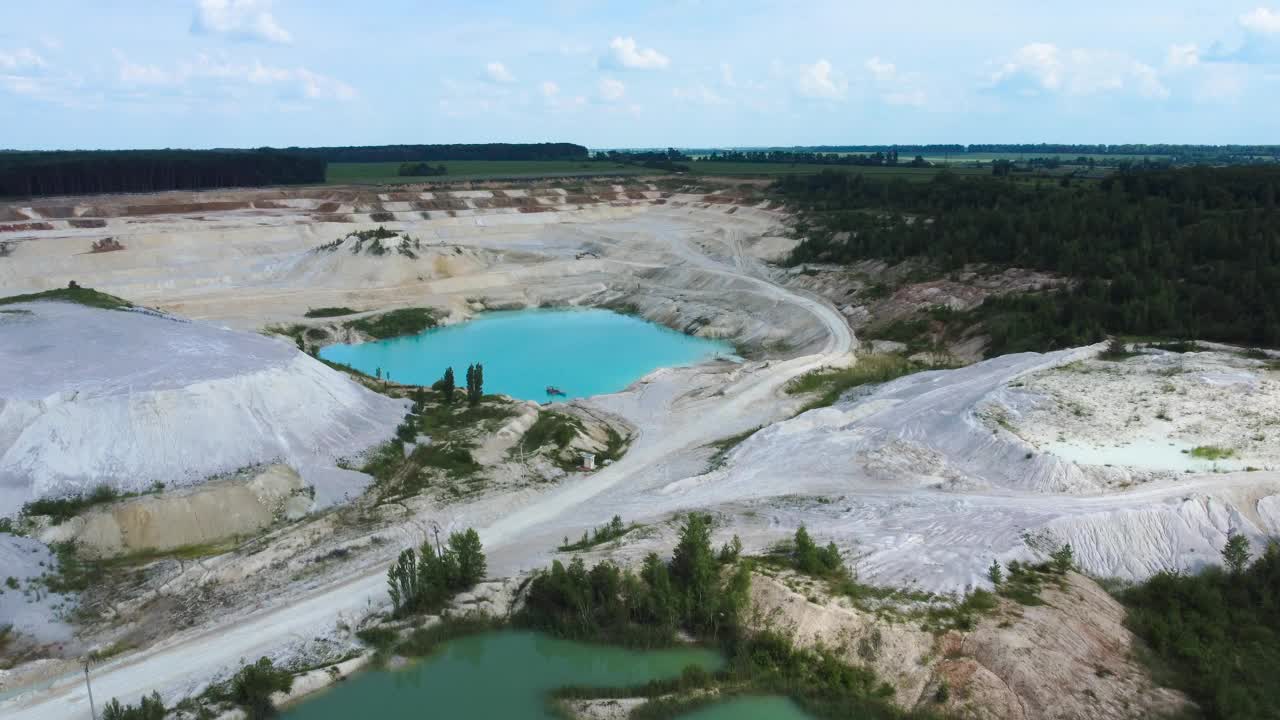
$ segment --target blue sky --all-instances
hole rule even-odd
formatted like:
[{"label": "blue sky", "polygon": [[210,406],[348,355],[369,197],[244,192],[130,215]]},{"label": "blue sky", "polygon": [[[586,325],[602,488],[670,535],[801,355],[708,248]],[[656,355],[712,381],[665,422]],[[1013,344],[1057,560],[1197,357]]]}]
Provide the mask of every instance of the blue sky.
[{"label": "blue sky", "polygon": [[496,2],[269,0],[7,0],[0,5],[0,148],[223,147],[509,141],[574,141],[593,147],[771,145],[843,143],[1118,142],[1280,143],[1280,6],[1246,2],[1173,0],[994,0],[898,2],[720,0]]}]

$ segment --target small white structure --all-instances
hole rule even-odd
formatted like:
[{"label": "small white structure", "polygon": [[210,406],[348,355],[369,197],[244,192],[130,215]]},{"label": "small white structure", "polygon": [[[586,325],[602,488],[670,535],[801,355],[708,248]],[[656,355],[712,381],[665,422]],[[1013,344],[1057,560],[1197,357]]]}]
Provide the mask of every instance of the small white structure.
[{"label": "small white structure", "polygon": [[582,466],[584,469],[591,470],[595,469],[595,454],[587,452],[581,452],[582,462]]}]

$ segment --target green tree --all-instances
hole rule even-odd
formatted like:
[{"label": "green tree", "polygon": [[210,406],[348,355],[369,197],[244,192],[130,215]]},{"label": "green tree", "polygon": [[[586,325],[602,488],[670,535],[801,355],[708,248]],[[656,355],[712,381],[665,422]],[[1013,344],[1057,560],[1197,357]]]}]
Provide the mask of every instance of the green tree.
[{"label": "green tree", "polygon": [[388,571],[388,590],[393,606],[393,612],[398,615],[413,609],[419,601],[419,572],[417,558],[413,549],[409,548],[402,551],[397,560]]},{"label": "green tree", "polygon": [[468,403],[473,407],[479,405],[483,395],[483,366],[478,363],[473,365],[469,365],[466,376],[467,386],[467,395]]},{"label": "green tree", "polygon": [[288,692],[292,689],[293,677],[286,669],[274,667],[270,658],[262,657],[255,663],[243,666],[232,679],[231,689],[232,701],[244,710],[249,720],[262,720],[275,716],[276,710],[271,698],[272,694],[278,692]]},{"label": "green tree", "polygon": [[718,566],[711,546],[709,517],[698,513],[689,513],[673,555],[670,569],[673,582],[682,589],[685,621],[693,629],[700,631],[712,629],[715,625],[719,584]]},{"label": "green tree", "polygon": [[794,538],[793,561],[796,568],[805,573],[812,574],[821,574],[823,569],[819,554],[819,550],[809,534],[805,526],[801,525],[795,533]]},{"label": "green tree", "polygon": [[1050,554],[1050,559],[1055,571],[1060,574],[1064,574],[1075,567],[1074,553],[1071,545],[1067,543],[1055,551]]},{"label": "green tree", "polygon": [[474,586],[483,579],[487,571],[487,564],[480,538],[477,532],[469,527],[464,533],[452,533],[449,540],[450,551],[457,557],[458,573],[458,583],[462,589],[468,589]]},{"label": "green tree", "polygon": [[441,378],[432,385],[433,389],[439,391],[445,404],[452,404],[454,400],[454,394],[456,386],[454,373],[452,367],[448,367]]},{"label": "green tree", "polygon": [[999,587],[1003,582],[1004,576],[1002,567],[998,561],[993,559],[992,563],[988,570],[988,577],[994,586]]},{"label": "green tree", "polygon": [[654,623],[659,627],[668,630],[674,629],[677,625],[680,614],[680,599],[672,582],[670,571],[666,563],[655,553],[649,553],[644,559],[641,571],[641,578],[647,590],[646,596],[638,603],[642,617],[642,621]]},{"label": "green tree", "polygon": [[1226,543],[1222,551],[1222,556],[1225,564],[1232,574],[1238,575],[1244,571],[1249,564],[1250,556],[1250,543],[1247,537],[1232,530],[1228,532]]},{"label": "green tree", "polygon": [[740,556],[743,547],[739,536],[735,534],[732,538],[731,542],[725,544],[721,547],[718,559],[721,564],[730,564],[737,561]]}]

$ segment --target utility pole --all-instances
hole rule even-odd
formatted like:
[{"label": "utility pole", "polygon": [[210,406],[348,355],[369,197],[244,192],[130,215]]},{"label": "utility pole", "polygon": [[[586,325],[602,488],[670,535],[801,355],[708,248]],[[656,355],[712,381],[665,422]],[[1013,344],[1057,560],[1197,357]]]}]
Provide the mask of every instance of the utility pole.
[{"label": "utility pole", "polygon": [[91,709],[91,714],[92,720],[97,720],[96,707],[94,703],[90,681],[90,676],[89,671],[91,660],[91,656],[87,655],[84,658],[84,671],[87,691]]}]

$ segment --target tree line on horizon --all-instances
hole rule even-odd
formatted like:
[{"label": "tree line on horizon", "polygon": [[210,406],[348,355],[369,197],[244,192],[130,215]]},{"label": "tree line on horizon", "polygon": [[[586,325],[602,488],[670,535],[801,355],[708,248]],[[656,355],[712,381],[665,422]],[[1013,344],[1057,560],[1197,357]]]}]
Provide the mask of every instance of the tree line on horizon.
[{"label": "tree line on horizon", "polygon": [[487,160],[492,161],[587,160],[589,151],[583,146],[570,143],[411,145],[193,150],[181,149],[145,150],[0,151],[0,196],[24,197],[200,189],[324,183],[329,162],[403,162],[429,167],[426,161]]},{"label": "tree line on horizon", "polygon": [[221,187],[257,187],[269,185],[325,182],[326,163],[322,160],[269,149],[253,150],[153,150],[32,152],[0,153],[0,196],[36,196],[207,189]]}]

